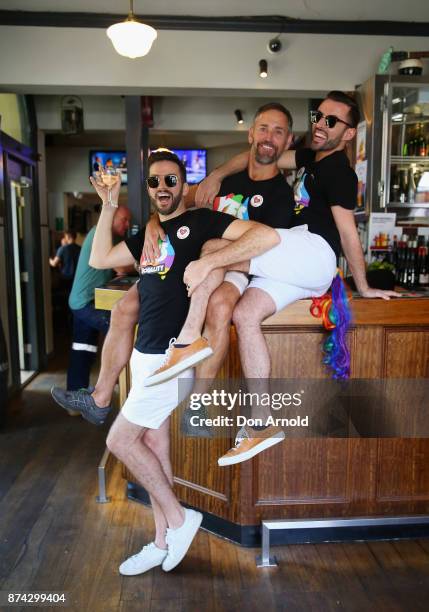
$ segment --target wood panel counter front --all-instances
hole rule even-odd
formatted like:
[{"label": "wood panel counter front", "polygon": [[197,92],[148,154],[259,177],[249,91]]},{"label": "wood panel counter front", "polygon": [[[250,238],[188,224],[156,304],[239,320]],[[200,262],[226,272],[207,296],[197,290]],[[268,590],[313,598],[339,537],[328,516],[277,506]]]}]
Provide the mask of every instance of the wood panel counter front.
[{"label": "wood panel counter front", "polygon": [[[371,398],[361,398],[362,410],[354,437],[290,437],[249,461],[230,467],[218,467],[217,459],[233,445],[235,429],[231,429],[231,436],[206,439],[186,437],[180,431],[180,409],[173,414],[171,448],[176,491],[182,502],[205,512],[205,523],[208,528],[243,544],[255,544],[255,537],[262,519],[421,515],[429,514],[429,438],[402,434],[401,424],[408,407],[406,398],[397,406],[393,415],[379,414],[368,419],[364,415]],[[351,353],[352,379],[365,379],[368,384],[380,385],[387,380],[393,383],[396,379],[417,385],[426,384],[429,377],[429,298],[404,297],[387,301],[358,298],[352,299],[353,325],[348,336]],[[302,379],[302,386],[311,381],[329,380],[329,376],[322,362],[321,343],[327,335],[319,320],[309,314],[310,300],[301,300],[266,320],[262,328],[272,356],[272,378]],[[235,330],[232,326],[230,349],[219,379],[240,379],[241,373]],[[107,288],[96,290],[96,307],[110,307],[123,292]],[[128,474],[130,497],[144,497],[144,492],[132,482],[133,478]],[[428,413],[429,399],[423,395],[417,413],[419,418]],[[382,437],[361,437],[370,428],[373,436],[377,426]],[[383,428],[387,421],[389,434]]]}]

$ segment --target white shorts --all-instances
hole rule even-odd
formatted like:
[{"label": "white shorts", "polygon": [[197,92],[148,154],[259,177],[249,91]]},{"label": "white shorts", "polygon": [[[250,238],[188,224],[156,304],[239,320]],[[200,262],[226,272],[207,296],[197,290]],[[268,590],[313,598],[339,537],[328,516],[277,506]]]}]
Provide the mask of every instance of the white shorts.
[{"label": "white shorts", "polygon": [[249,284],[249,280],[248,275],[242,272],[234,271],[227,271],[225,275],[224,281],[228,282],[235,286],[238,290],[241,297]]},{"label": "white shorts", "polygon": [[275,303],[277,311],[300,299],[321,296],[328,290],[336,273],[337,267],[336,255],[325,239],[318,235],[308,231],[307,224],[289,229],[277,229],[281,239],[280,243],[272,249],[263,254],[251,259],[249,273],[254,276],[250,282],[249,287],[261,289],[270,295]]},{"label": "white shorts", "polygon": [[[122,415],[130,422],[139,426],[154,429],[158,429],[165,420],[192,390],[194,378],[194,369],[188,369],[177,377],[155,386],[144,387],[143,382],[147,376],[160,367],[166,354],[145,354],[134,349],[130,361],[132,380],[131,389],[121,411]],[[179,379],[187,379],[184,381],[179,383]]]}]

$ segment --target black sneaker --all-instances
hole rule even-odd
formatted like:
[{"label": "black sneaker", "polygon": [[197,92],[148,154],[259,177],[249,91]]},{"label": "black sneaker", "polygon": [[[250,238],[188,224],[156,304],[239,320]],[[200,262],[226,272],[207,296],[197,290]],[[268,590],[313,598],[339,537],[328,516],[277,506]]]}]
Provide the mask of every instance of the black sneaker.
[{"label": "black sneaker", "polygon": [[95,425],[102,425],[105,421],[107,416],[111,410],[111,406],[103,407],[101,408],[97,406],[91,394],[91,390],[85,388],[77,390],[70,391],[54,386],[51,389],[51,395],[56,402],[67,411],[72,411],[79,412],[84,419]]},{"label": "black sneaker", "polygon": [[182,415],[181,422],[181,432],[188,437],[209,438],[213,438],[213,434],[212,429],[205,424],[191,424],[191,417],[198,417],[197,422],[201,419],[206,419],[208,415],[206,407],[202,406],[198,411],[192,410],[188,405],[185,409]]}]

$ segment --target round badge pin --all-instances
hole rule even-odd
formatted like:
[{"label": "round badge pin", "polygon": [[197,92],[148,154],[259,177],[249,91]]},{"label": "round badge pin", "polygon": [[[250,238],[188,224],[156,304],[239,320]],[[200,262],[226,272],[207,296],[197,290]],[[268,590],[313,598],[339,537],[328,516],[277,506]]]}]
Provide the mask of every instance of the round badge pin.
[{"label": "round badge pin", "polygon": [[190,230],[188,226],[182,226],[177,230],[177,234],[176,234],[179,239],[186,239],[190,234]]},{"label": "round badge pin", "polygon": [[255,195],[251,198],[250,203],[253,207],[258,207],[262,205],[263,201],[263,196],[261,195]]}]

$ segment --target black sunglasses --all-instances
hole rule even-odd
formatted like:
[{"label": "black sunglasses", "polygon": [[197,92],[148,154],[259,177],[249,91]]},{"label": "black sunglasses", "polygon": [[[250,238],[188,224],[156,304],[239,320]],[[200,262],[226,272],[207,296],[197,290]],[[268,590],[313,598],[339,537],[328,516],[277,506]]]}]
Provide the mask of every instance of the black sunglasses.
[{"label": "black sunglasses", "polygon": [[173,174],[168,174],[166,175],[152,175],[147,178],[147,185],[151,188],[157,188],[160,184],[160,179],[163,178],[166,186],[170,188],[176,186],[179,180],[177,175]]},{"label": "black sunglasses", "polygon": [[323,117],[325,122],[326,127],[330,128],[334,128],[337,123],[338,122],[342,123],[346,125],[351,128],[353,127],[352,125],[334,115],[324,115],[321,111],[317,110],[318,111],[310,110],[310,122],[313,124],[317,124]]}]

